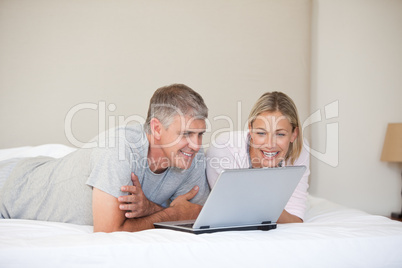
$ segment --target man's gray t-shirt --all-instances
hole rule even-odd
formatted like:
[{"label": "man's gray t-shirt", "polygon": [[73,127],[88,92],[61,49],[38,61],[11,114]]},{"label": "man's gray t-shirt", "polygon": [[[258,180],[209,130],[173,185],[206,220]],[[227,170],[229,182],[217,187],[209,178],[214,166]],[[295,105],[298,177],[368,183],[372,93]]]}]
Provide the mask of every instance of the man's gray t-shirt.
[{"label": "man's gray t-shirt", "polygon": [[161,174],[155,174],[149,168],[147,158],[149,143],[141,125],[134,125],[116,129],[115,136],[107,139],[96,139],[97,147],[90,149],[80,149],[60,159],[45,157],[39,157],[23,159],[15,167],[3,187],[0,194],[0,212],[4,218],[29,219],[92,225],[92,187],[97,188],[115,197],[127,194],[120,191],[121,186],[132,185],[131,178],[131,171],[138,176],[143,192],[149,200],[165,207],[168,200],[174,200],[177,196],[187,193],[197,184],[200,188],[198,193],[190,202],[203,205],[209,193],[209,187],[206,180],[205,169],[205,158],[202,149],[197,153],[189,169],[184,170],[174,167],[170,167]]}]

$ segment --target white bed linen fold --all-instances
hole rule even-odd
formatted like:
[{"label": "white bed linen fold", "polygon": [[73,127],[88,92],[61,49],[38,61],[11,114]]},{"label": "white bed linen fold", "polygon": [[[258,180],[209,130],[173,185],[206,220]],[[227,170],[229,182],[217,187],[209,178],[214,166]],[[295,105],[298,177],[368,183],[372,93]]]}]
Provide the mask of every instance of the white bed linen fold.
[{"label": "white bed linen fold", "polygon": [[62,157],[76,150],[76,148],[60,144],[43,144],[45,145],[31,146],[27,146],[19,147],[4,149],[0,149],[0,161],[13,158],[27,157],[46,156],[57,158]]}]

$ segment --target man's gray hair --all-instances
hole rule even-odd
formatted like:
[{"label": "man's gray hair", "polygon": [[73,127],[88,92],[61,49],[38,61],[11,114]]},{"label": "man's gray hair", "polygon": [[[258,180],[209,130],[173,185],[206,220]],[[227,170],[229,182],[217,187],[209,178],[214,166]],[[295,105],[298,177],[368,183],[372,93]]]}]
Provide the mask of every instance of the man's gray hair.
[{"label": "man's gray hair", "polygon": [[208,109],[204,102],[203,98],[196,92],[184,84],[174,84],[168,86],[162,87],[156,90],[151,99],[146,120],[144,127],[145,132],[149,134],[151,133],[150,124],[151,118],[157,118],[162,124],[167,129],[173,121],[176,115],[188,116],[199,119],[206,119],[208,116]]}]

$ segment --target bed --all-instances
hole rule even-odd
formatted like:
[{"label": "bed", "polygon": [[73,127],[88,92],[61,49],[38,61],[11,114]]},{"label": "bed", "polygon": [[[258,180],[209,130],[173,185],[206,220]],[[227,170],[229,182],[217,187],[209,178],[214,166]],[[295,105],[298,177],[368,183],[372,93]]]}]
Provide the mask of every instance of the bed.
[{"label": "bed", "polygon": [[[278,224],[277,229],[268,231],[238,231],[196,235],[169,230],[155,229],[132,233],[127,232],[105,233],[92,233],[92,226],[61,223],[12,219],[8,220],[0,220],[0,267],[173,267],[384,267],[402,267],[402,222],[394,221],[382,216],[371,215],[361,211],[344,207],[321,198],[309,196],[305,222],[301,224]],[[61,157],[75,149],[63,145],[49,144],[35,147],[23,147],[0,150],[0,161],[9,158],[42,155]]]}]

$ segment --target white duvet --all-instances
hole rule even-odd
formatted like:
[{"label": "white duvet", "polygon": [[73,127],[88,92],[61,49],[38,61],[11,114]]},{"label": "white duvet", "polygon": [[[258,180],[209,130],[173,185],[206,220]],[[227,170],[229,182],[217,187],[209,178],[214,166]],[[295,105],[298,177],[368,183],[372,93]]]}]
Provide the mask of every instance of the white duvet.
[{"label": "white duvet", "polygon": [[[305,223],[297,224],[278,224],[277,229],[268,231],[236,231],[197,235],[168,230],[150,230],[133,233],[125,232],[107,233],[92,233],[92,226],[84,226],[62,223],[22,220],[0,220],[0,267],[180,267],[342,267],[402,267],[402,222],[393,221],[385,217],[372,215],[356,210],[346,208],[323,199],[310,196],[308,200],[309,205]],[[46,155],[58,157],[74,149],[56,144],[36,147],[28,147],[0,150],[0,159],[18,156],[28,156],[22,151],[29,150],[29,156]],[[53,152],[53,148],[57,149],[58,153]]]}]

